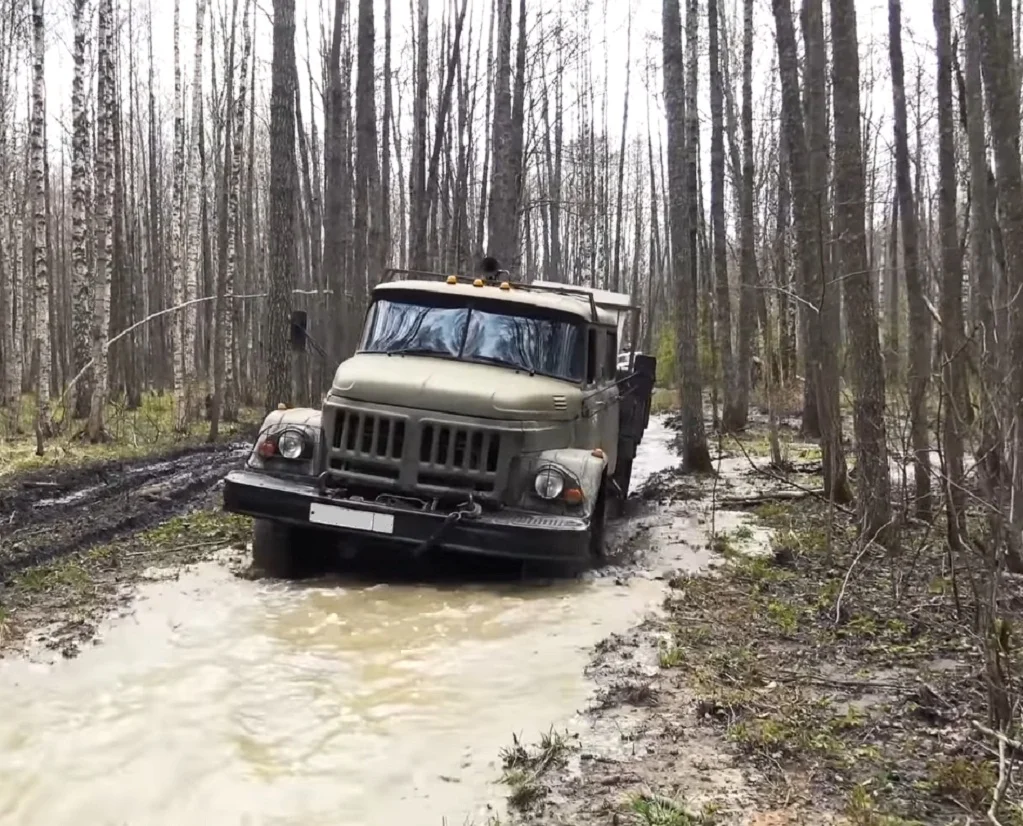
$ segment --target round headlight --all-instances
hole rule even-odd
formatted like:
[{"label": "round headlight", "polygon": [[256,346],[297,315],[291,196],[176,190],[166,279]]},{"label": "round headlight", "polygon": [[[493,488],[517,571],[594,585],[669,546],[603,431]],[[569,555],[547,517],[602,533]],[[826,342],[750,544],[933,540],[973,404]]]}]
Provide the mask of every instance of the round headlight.
[{"label": "round headlight", "polygon": [[289,430],[282,433],[278,440],[278,449],[281,456],[287,459],[297,459],[301,457],[305,447],[305,440],[303,436],[300,432],[293,430]]},{"label": "round headlight", "polygon": [[545,467],[539,471],[535,479],[534,487],[537,495],[542,498],[549,500],[554,499],[562,493],[564,486],[564,476],[556,469],[552,467]]}]

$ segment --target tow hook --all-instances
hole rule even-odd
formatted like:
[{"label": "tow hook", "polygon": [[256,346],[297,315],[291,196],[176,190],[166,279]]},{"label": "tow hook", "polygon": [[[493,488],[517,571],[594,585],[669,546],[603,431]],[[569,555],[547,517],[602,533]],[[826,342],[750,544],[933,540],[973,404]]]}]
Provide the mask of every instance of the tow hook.
[{"label": "tow hook", "polygon": [[435,545],[450,527],[464,519],[473,520],[478,519],[482,514],[482,507],[471,495],[466,503],[447,514],[444,520],[437,530],[430,537],[419,544],[412,552],[413,558],[417,558]]}]

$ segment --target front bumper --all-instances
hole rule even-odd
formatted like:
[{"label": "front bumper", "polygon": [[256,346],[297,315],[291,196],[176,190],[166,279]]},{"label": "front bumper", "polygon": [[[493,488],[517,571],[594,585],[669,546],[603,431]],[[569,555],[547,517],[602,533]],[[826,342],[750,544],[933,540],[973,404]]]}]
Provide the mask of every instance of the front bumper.
[{"label": "front bumper", "polygon": [[[321,494],[315,482],[279,478],[262,473],[245,470],[232,472],[225,478],[224,507],[225,511],[324,530],[355,540],[385,542],[412,549],[437,534],[449,514],[442,512],[431,512],[356,499],[326,496]],[[582,518],[506,510],[458,520],[443,530],[436,543],[437,549],[525,560],[550,561],[577,561],[587,559],[589,552],[589,523]]]}]

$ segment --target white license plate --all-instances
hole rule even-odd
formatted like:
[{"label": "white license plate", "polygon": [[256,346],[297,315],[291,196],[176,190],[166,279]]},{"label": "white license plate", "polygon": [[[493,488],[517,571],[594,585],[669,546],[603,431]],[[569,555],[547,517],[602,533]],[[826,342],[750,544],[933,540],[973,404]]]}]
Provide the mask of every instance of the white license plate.
[{"label": "white license plate", "polygon": [[310,504],[309,520],[314,523],[332,526],[385,534],[394,534],[394,519],[393,515],[377,513],[314,502]]}]

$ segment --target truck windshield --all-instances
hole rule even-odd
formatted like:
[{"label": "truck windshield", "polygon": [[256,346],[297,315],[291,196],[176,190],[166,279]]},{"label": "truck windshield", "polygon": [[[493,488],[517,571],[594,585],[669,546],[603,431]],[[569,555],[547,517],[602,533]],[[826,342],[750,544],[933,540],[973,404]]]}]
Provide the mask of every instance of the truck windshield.
[{"label": "truck windshield", "polygon": [[577,382],[582,381],[584,373],[584,338],[581,325],[569,316],[527,313],[530,308],[512,309],[490,301],[486,306],[456,306],[433,304],[412,299],[380,299],[375,300],[361,349],[362,352],[427,355],[479,363],[496,364],[528,372]]}]

